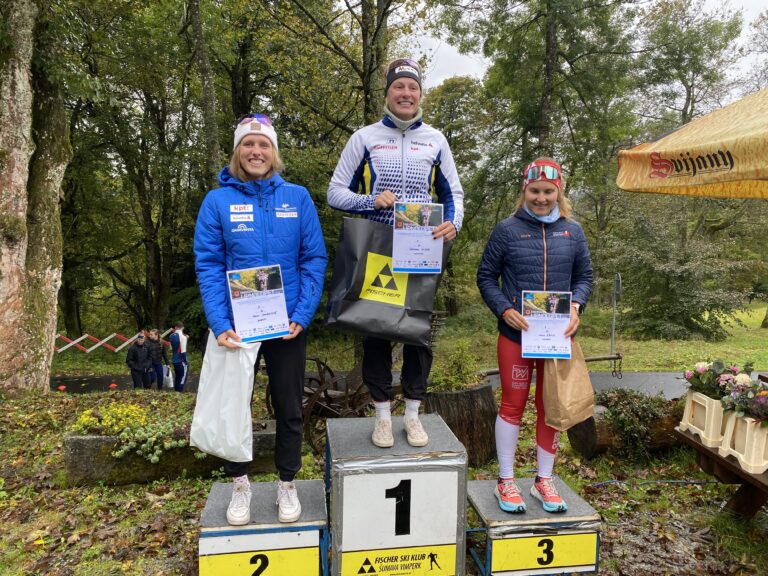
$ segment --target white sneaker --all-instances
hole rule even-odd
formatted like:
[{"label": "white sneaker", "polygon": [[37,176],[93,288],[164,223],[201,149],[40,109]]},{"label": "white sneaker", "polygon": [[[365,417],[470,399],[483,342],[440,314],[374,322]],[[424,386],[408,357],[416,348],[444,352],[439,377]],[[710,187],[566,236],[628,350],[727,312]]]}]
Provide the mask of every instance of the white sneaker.
[{"label": "white sneaker", "polygon": [[404,425],[408,443],[414,447],[422,447],[428,444],[428,436],[418,418],[404,418]]},{"label": "white sneaker", "polygon": [[251,494],[250,485],[238,484],[233,486],[232,497],[226,513],[227,522],[231,525],[238,526],[245,525],[250,522],[250,508]]},{"label": "white sneaker", "polygon": [[294,482],[286,482],[278,481],[278,493],[277,497],[278,513],[278,518],[280,522],[288,523],[297,521],[301,514],[301,507]]},{"label": "white sneaker", "polygon": [[392,431],[392,420],[376,419],[374,430],[372,434],[372,441],[375,446],[382,448],[388,448],[393,446],[394,442]]}]

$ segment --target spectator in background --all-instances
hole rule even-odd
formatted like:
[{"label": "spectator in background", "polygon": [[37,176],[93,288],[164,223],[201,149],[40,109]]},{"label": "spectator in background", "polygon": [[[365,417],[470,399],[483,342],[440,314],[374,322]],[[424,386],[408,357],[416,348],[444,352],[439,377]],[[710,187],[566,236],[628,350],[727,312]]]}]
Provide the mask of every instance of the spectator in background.
[{"label": "spectator in background", "polygon": [[145,345],[148,348],[151,362],[150,381],[150,389],[152,382],[157,381],[157,391],[162,390],[164,378],[164,366],[169,368],[169,362],[164,341],[160,340],[158,329],[151,329],[149,332],[149,338]]},{"label": "spectator in background", "polygon": [[149,348],[145,343],[145,336],[141,332],[136,338],[135,342],[131,346],[128,351],[126,359],[126,363],[130,369],[134,389],[150,389],[151,385],[150,377],[151,363]]},{"label": "spectator in background", "polygon": [[187,380],[189,364],[187,358],[187,337],[184,333],[184,326],[183,322],[179,321],[174,324],[174,329],[169,338],[172,352],[172,356],[171,360],[174,367],[174,389],[178,392],[183,392]]}]

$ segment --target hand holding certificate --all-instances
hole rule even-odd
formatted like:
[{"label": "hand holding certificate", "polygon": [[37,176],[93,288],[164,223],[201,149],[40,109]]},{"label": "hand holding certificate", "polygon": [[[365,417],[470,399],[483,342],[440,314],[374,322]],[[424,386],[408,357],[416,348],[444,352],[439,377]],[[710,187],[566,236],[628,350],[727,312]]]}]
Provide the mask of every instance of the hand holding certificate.
[{"label": "hand holding certificate", "polygon": [[236,333],[241,337],[243,342],[259,341],[281,337],[290,333],[280,265],[246,269],[227,271],[227,277]]},{"label": "hand holding certificate", "polygon": [[528,324],[528,330],[523,330],[521,339],[522,353],[522,358],[571,358],[571,338],[565,335],[571,321],[571,292],[522,291],[523,316]]},{"label": "hand holding certificate", "polygon": [[443,237],[433,239],[432,230],[443,223],[443,206],[439,204],[423,204],[396,202],[394,206],[394,223],[392,260],[394,272],[403,272],[421,274],[441,273],[442,268]]}]

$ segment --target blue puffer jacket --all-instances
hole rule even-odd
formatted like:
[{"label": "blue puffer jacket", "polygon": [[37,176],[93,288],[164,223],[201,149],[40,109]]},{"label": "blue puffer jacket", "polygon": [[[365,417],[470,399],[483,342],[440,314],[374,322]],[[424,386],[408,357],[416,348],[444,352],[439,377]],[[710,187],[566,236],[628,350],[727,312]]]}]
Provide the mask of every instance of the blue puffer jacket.
[{"label": "blue puffer jacket", "polygon": [[306,328],[312,320],[321,297],[327,260],[325,246],[316,209],[307,190],[300,186],[287,182],[275,173],[270,179],[243,182],[233,177],[226,166],[219,174],[220,188],[212,190],[207,194],[199,210],[194,239],[195,265],[207,320],[216,337],[228,329],[233,329],[233,318],[228,295],[226,271],[279,264],[281,268],[289,319]]},{"label": "blue puffer jacket", "polygon": [[528,290],[572,291],[572,301],[585,305],[591,291],[593,274],[588,245],[582,228],[577,222],[562,217],[552,224],[545,224],[538,221],[521,208],[512,216],[499,223],[494,230],[485,248],[477,273],[477,284],[485,302],[498,319],[498,327],[502,334],[516,342],[520,343],[520,332],[508,326],[501,317],[504,311],[513,307],[522,313],[521,291]]}]

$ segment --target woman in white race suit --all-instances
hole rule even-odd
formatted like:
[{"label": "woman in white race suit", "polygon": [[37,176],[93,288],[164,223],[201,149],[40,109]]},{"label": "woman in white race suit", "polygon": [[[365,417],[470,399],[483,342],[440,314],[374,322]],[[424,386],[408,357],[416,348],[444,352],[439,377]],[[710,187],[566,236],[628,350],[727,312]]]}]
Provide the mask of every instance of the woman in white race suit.
[{"label": "woman in white race suit", "polygon": [[[380,121],[357,130],[350,138],[339,160],[328,190],[328,202],[333,208],[362,215],[374,221],[393,224],[393,206],[396,201],[412,203],[439,203],[443,205],[443,222],[433,230],[433,237],[453,240],[460,229],[463,216],[463,193],[449,145],[441,132],[422,122],[421,99],[422,95],[421,72],[418,64],[412,60],[398,59],[387,65],[384,116]],[[393,443],[390,404],[392,397],[392,346],[390,341],[368,335],[363,342],[363,379],[374,400],[376,408],[376,422],[372,436],[373,443],[380,447],[391,447]],[[426,446],[428,437],[418,418],[419,406],[426,392],[427,380],[432,365],[432,351],[426,346],[404,345],[401,381],[406,405],[404,423],[408,442],[414,446]]]}]

